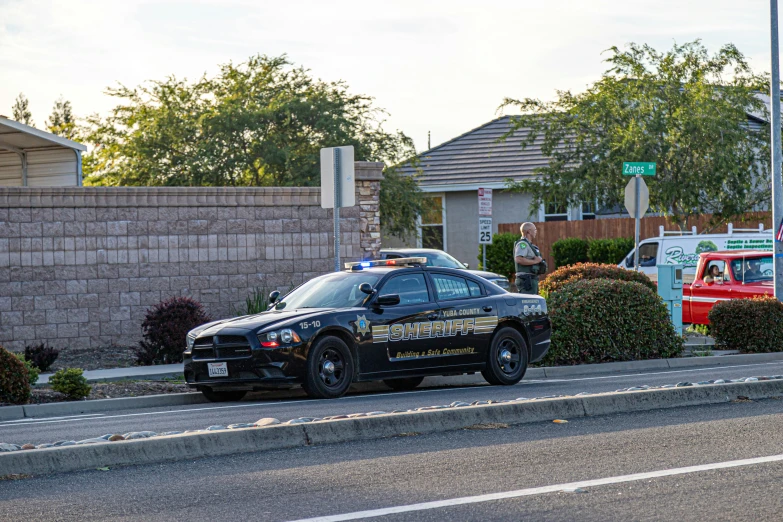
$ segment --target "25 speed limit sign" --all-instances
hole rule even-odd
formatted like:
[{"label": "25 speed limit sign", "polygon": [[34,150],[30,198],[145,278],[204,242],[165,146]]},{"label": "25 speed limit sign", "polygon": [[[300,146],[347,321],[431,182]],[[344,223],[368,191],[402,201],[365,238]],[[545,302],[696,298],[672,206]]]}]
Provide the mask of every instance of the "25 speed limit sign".
[{"label": "25 speed limit sign", "polygon": [[492,217],[479,217],[479,244],[492,244]]}]

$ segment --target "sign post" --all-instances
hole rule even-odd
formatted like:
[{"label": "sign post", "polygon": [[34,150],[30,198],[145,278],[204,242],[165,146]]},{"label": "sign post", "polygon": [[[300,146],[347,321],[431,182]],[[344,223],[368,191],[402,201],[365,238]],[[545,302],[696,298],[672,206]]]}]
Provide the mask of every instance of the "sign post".
[{"label": "sign post", "polygon": [[641,176],[654,176],[656,171],[656,163],[646,162],[624,162],[622,171],[623,175],[634,176],[629,182],[625,189],[625,206],[629,213],[635,220],[635,233],[634,270],[639,271],[639,252],[640,230],[640,220],[644,215],[649,207],[649,192],[646,184]]},{"label": "sign post", "polygon": [[492,244],[492,188],[478,188],[478,195],[479,219],[479,242],[482,246],[482,269],[487,271],[486,256],[486,244]]},{"label": "sign post", "polygon": [[344,206],[350,207],[355,205],[354,153],[353,146],[322,148],[320,152],[321,176],[321,208],[334,208],[334,238],[335,272],[340,271],[340,234],[339,209]]}]

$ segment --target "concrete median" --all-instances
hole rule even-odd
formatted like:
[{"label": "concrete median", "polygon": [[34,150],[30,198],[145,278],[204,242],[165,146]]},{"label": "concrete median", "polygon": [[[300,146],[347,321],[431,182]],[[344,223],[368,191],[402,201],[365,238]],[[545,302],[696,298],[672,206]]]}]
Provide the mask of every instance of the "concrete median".
[{"label": "concrete median", "polygon": [[107,466],[139,465],[322,444],[338,443],[387,437],[408,433],[432,433],[459,429],[478,424],[500,423],[514,425],[536,422],[709,404],[723,403],[739,398],[760,399],[783,396],[783,380],[764,381],[684,387],[558,398],[514,401],[496,404],[442,408],[420,411],[332,420],[156,437],[147,439],[92,444],[0,453],[0,477],[13,474],[43,474],[84,470]]}]

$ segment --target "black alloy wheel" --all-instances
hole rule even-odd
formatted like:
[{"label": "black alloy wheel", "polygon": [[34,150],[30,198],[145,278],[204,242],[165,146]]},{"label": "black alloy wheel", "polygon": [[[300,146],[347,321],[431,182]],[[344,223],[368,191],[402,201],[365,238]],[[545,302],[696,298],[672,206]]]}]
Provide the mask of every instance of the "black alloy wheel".
[{"label": "black alloy wheel", "polygon": [[352,383],[353,373],[353,361],[347,345],[339,338],[329,336],[317,341],[308,354],[307,371],[303,383],[303,389],[310,396],[314,398],[336,398],[345,394]]},{"label": "black alloy wheel", "polygon": [[202,394],[211,402],[232,402],[241,400],[246,395],[247,391],[216,391],[209,388],[202,388]]},{"label": "black alloy wheel", "polygon": [[425,377],[412,377],[410,378],[388,379],[383,380],[383,383],[390,388],[397,391],[411,390],[415,388],[421,384],[424,378]]},{"label": "black alloy wheel", "polygon": [[488,355],[487,365],[482,374],[486,381],[493,385],[512,385],[518,383],[525,374],[528,363],[528,348],[522,335],[516,330],[508,326],[499,330],[493,338]]}]

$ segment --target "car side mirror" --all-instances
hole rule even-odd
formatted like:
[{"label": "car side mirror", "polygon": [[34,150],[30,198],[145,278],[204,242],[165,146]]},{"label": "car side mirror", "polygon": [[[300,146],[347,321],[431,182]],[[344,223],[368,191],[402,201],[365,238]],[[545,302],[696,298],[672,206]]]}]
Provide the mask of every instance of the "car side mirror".
[{"label": "car side mirror", "polygon": [[465,269],[469,269],[470,267],[469,263],[462,263]]},{"label": "car side mirror", "polygon": [[388,294],[377,297],[376,304],[379,306],[394,306],[400,304],[400,296],[397,294]]},{"label": "car side mirror", "polygon": [[373,295],[374,291],[372,287],[369,283],[365,282],[360,284],[359,290],[364,293],[368,295]]},{"label": "car side mirror", "polygon": [[274,290],[276,291],[272,291],[269,295],[269,300],[270,304],[272,304],[276,303],[280,295],[280,291]]}]

